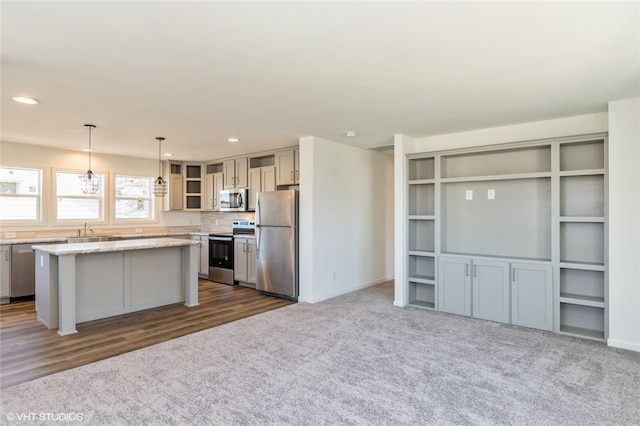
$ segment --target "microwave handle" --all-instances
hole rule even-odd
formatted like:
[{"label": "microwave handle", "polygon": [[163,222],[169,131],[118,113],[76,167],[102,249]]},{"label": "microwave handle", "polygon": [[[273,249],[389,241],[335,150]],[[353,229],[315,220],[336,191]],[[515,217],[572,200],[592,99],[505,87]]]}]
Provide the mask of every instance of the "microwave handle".
[{"label": "microwave handle", "polygon": [[243,200],[242,193],[238,193],[238,206],[241,207],[243,206]]}]

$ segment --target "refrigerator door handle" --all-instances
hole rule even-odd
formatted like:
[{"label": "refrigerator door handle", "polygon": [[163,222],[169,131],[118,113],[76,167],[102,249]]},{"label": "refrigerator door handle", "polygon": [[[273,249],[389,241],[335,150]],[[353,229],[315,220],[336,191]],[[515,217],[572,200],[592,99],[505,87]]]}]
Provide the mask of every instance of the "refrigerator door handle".
[{"label": "refrigerator door handle", "polygon": [[256,203],[255,212],[255,221],[257,226],[260,226],[261,222],[260,217],[260,193],[257,193]]}]

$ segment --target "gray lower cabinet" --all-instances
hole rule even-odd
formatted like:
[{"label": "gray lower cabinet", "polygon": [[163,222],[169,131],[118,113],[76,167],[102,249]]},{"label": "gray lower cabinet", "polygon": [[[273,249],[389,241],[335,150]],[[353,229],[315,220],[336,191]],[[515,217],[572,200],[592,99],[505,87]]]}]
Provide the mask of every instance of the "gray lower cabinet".
[{"label": "gray lower cabinet", "polygon": [[445,312],[487,320],[545,330],[553,330],[553,302],[551,265],[522,263],[511,263],[506,261],[470,258],[441,256],[439,260],[439,310]]},{"label": "gray lower cabinet", "polygon": [[0,245],[0,304],[9,303],[11,294],[11,245]]},{"label": "gray lower cabinet", "polygon": [[471,259],[448,257],[439,257],[439,310],[444,312],[461,315],[471,316],[471,279],[469,273],[471,266]]},{"label": "gray lower cabinet", "polygon": [[234,237],[234,280],[239,282],[241,284],[250,284],[250,286],[255,285],[256,281],[257,266],[255,256],[256,258],[256,245],[255,238],[250,238]]},{"label": "gray lower cabinet", "polygon": [[478,260],[473,260],[472,295],[472,311],[473,317],[488,320],[505,323],[510,323],[509,263],[502,261]]},{"label": "gray lower cabinet", "polygon": [[553,299],[552,270],[551,265],[530,264],[522,263],[512,263],[512,290],[511,294],[512,316],[512,324],[549,331],[553,331]]}]

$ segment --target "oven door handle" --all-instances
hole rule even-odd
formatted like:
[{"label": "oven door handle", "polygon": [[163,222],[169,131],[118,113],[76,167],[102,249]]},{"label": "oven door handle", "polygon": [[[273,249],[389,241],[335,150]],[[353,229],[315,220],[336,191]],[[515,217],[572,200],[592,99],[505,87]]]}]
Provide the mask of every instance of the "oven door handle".
[{"label": "oven door handle", "polygon": [[211,237],[210,235],[209,240],[210,241],[218,241],[231,242],[233,239],[233,237]]}]

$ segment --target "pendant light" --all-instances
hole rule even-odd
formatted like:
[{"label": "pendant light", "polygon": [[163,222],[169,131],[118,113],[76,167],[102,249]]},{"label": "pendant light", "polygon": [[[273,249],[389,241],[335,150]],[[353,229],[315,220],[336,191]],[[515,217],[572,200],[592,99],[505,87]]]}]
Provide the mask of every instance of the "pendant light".
[{"label": "pendant light", "polygon": [[85,124],[84,127],[88,128],[89,132],[89,169],[85,174],[80,177],[81,185],[81,189],[83,193],[88,194],[96,194],[99,190],[100,183],[99,181],[99,177],[92,172],[91,167],[91,157],[92,153],[91,142],[91,132],[93,128],[96,128],[96,126],[91,124]]},{"label": "pendant light", "polygon": [[162,177],[161,151],[162,141],[166,139],[163,137],[155,137],[159,142],[159,152],[158,156],[159,168],[159,174],[158,178],[154,182],[154,193],[156,197],[164,197],[168,192],[168,185],[166,181]]}]

